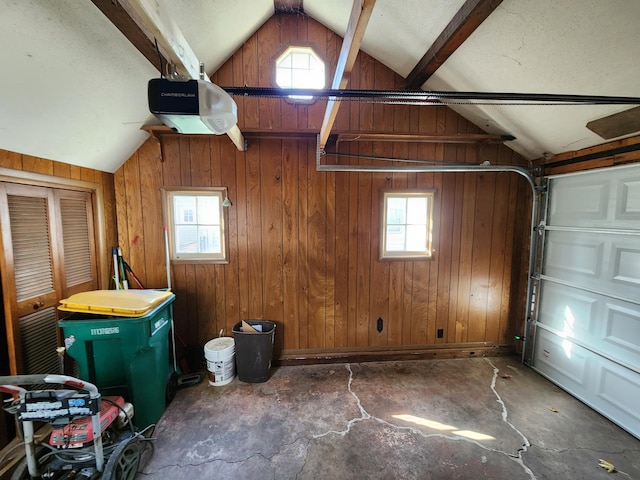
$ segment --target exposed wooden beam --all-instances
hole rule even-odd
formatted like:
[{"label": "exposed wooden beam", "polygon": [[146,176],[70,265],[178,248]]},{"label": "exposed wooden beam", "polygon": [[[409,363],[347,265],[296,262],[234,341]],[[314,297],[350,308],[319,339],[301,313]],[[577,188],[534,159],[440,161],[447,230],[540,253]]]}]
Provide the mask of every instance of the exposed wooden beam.
[{"label": "exposed wooden beam", "polygon": [[[368,132],[335,131],[330,135],[329,144],[335,140],[336,145],[342,142],[360,141],[379,142],[418,143],[464,144],[499,144],[516,139],[512,135],[479,134],[395,134]],[[246,139],[254,139],[264,138],[273,139],[300,139],[317,140],[317,130],[307,129],[286,130],[265,128],[256,128],[246,127],[243,134]],[[183,135],[164,125],[149,125],[142,128],[158,138],[167,135]]]},{"label": "exposed wooden beam", "polygon": [[179,73],[193,79],[200,79],[200,63],[191,47],[186,40],[182,32],[176,24],[165,14],[158,2],[151,0],[129,0],[130,5],[153,36],[169,57],[169,61],[175,65]]},{"label": "exposed wooden beam", "polygon": [[[338,60],[332,85],[332,89],[344,89],[348,83],[351,71],[353,67],[362,42],[363,37],[376,0],[354,0],[354,1],[349,21]],[[321,150],[325,146],[337,115],[340,104],[333,99],[329,99],[321,128],[319,141]]]},{"label": "exposed wooden beam", "polygon": [[501,4],[503,0],[467,0],[462,6],[415,67],[411,71],[406,80],[406,89],[419,89],[427,80],[467,39],[486,18]]},{"label": "exposed wooden beam", "polygon": [[[92,0],[92,2],[130,42],[160,73],[164,73],[161,68],[160,55],[157,51],[153,42],[131,15],[131,14],[121,3],[110,0]],[[167,64],[167,59],[162,55],[163,66]]]},{"label": "exposed wooden beam", "polygon": [[283,13],[292,14],[290,13],[298,14],[304,12],[303,7],[303,0],[274,0],[274,5],[275,13]]},{"label": "exposed wooden beam", "polygon": [[[129,4],[139,17],[141,22],[147,27],[169,59],[176,66],[178,73],[193,79],[200,79],[200,62],[177,25],[164,13],[157,1],[151,0],[129,0]],[[239,150],[244,151],[246,147],[245,140],[236,124],[227,134]],[[204,80],[211,81],[205,73]]]}]

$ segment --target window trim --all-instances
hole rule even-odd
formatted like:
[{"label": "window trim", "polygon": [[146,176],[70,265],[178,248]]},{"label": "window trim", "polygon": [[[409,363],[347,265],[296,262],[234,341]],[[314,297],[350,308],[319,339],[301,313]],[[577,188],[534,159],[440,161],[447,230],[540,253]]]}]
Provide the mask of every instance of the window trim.
[{"label": "window trim", "polygon": [[[227,197],[227,187],[162,187],[163,215],[164,224],[167,228],[169,245],[169,259],[171,264],[229,264],[228,231],[227,225],[228,221],[226,209],[222,204],[223,200]],[[220,221],[221,221],[220,230],[221,254],[212,255],[199,253],[193,254],[176,254],[175,249],[175,225],[173,219],[173,203],[171,198],[180,194],[202,196],[210,196],[214,195],[219,197]]]},{"label": "window trim", "polygon": [[[380,237],[380,260],[429,260],[434,258],[435,249],[433,244],[434,234],[434,216],[436,197],[436,189],[391,189],[381,191],[381,206]],[[424,253],[416,251],[398,251],[388,252],[386,246],[387,214],[387,198],[409,198],[411,197],[424,197],[428,199],[427,226],[427,247]]]}]

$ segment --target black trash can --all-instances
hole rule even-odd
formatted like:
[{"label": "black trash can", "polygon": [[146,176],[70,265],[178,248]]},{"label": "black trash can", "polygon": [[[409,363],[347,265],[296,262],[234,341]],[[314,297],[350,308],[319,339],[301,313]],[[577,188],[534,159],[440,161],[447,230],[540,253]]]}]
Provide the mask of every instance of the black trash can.
[{"label": "black trash can", "polygon": [[238,322],[232,329],[235,345],[235,358],[236,362],[238,379],[243,382],[252,383],[259,383],[267,381],[270,376],[270,370],[273,351],[274,337],[276,324],[274,322],[265,320],[244,320],[250,325],[261,331],[254,333],[247,333],[242,331],[242,322]]}]

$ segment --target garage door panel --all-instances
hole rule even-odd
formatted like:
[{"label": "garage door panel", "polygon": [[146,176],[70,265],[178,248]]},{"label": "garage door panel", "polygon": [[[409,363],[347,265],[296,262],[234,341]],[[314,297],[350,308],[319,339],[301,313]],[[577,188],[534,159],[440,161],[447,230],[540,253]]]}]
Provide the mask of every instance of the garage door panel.
[{"label": "garage door panel", "polygon": [[636,222],[640,221],[640,176],[632,179],[621,179],[618,181],[622,184],[618,187],[620,193],[620,197],[617,202],[619,206],[616,213],[616,220],[624,222],[631,221]]},{"label": "garage door panel", "polygon": [[536,361],[534,369],[622,427],[640,439],[640,412],[636,406],[640,397],[640,376],[630,376],[626,368],[611,362],[591,351],[569,341],[560,339],[552,333],[540,329],[538,333],[539,339],[536,343]]},{"label": "garage door panel", "polygon": [[550,183],[551,192],[546,223],[550,225],[592,228],[622,228],[640,231],[640,175],[632,168],[623,168],[621,169],[604,169],[595,174],[586,174],[553,178]]},{"label": "garage door panel", "polygon": [[562,338],[544,329],[540,329],[537,334],[536,349],[536,368],[563,380],[563,385],[568,385],[582,389],[587,380],[588,364],[588,356],[585,354],[586,350],[582,349],[576,349],[574,344],[568,340]]},{"label": "garage door panel", "polygon": [[[602,364],[599,370],[600,375],[600,379],[596,393],[602,400],[616,406],[620,411],[625,413],[630,416],[638,417],[638,399],[640,399],[640,382],[636,379],[630,378],[623,371],[621,375],[620,368],[610,364]],[[620,396],[620,392],[626,393]]]},{"label": "garage door panel", "polygon": [[544,273],[569,281],[575,278],[577,280],[583,277],[600,277],[603,260],[603,253],[606,247],[603,239],[593,239],[587,238],[574,232],[552,231],[548,233],[547,252]]},{"label": "garage door panel", "polygon": [[598,221],[603,222],[607,220],[609,197],[609,180],[597,181],[587,178],[577,178],[572,181],[561,190],[551,197],[549,224],[591,224]]},{"label": "garage door panel", "polygon": [[640,298],[640,237],[633,235],[624,235],[562,231],[548,231],[547,238],[545,263],[542,274],[551,279],[569,283],[578,287],[628,299]]},{"label": "garage door panel", "polygon": [[540,309],[540,322],[553,329],[571,337],[578,335],[583,336],[595,336],[598,300],[594,294],[573,289],[560,284],[544,283],[542,293],[542,299]]},{"label": "garage door panel", "polygon": [[637,245],[637,238],[635,243],[627,242],[617,242],[613,244],[611,249],[612,263],[611,279],[617,283],[625,285],[631,288],[636,288],[640,292],[640,246]]},{"label": "garage door panel", "polygon": [[561,344],[564,338],[575,342],[607,358],[633,369],[640,365],[640,313],[636,305],[620,300],[550,282],[543,283],[538,324],[558,336]]},{"label": "garage door panel", "polygon": [[631,365],[640,365],[640,312],[632,308],[625,306],[622,301],[617,304],[606,303],[604,332],[604,344],[611,347],[606,349],[608,352],[612,352],[615,358]]},{"label": "garage door panel", "polygon": [[627,166],[553,177],[549,181],[549,199],[545,215],[544,244],[536,313],[532,367],[639,438],[640,434],[640,341],[640,164]]}]

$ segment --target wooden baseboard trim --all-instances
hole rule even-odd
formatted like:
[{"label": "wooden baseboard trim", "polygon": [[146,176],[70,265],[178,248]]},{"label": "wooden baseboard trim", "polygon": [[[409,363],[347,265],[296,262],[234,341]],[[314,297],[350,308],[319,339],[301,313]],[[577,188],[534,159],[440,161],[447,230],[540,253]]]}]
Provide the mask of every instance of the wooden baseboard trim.
[{"label": "wooden baseboard trim", "polygon": [[396,361],[465,358],[510,356],[516,354],[515,347],[508,345],[490,345],[483,343],[470,343],[468,344],[452,344],[444,346],[414,347],[407,347],[391,349],[374,349],[341,351],[337,350],[310,350],[282,351],[274,361],[274,365],[279,366],[343,363],[355,363],[385,361]]}]

